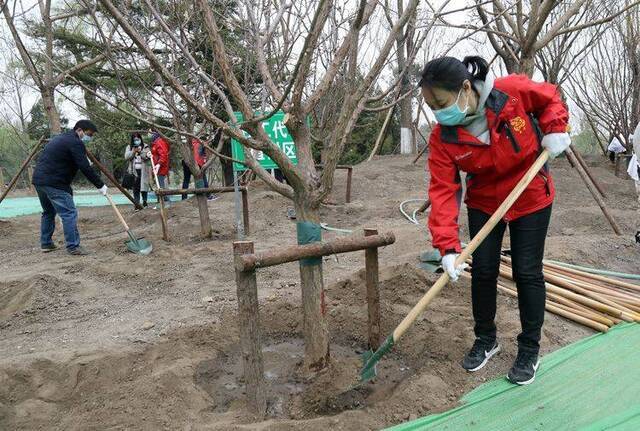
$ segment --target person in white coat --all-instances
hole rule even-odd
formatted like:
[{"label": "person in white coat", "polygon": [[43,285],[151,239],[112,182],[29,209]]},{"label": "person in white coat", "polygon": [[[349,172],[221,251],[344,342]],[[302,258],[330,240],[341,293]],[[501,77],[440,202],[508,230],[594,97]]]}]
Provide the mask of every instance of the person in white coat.
[{"label": "person in white coat", "polygon": [[633,151],[633,156],[629,163],[629,166],[627,171],[630,176],[634,179],[636,191],[638,195],[638,204],[636,224],[637,228],[635,236],[636,243],[640,244],[640,160],[638,160],[640,153],[640,122],[636,128],[632,137]]},{"label": "person in white coat", "polygon": [[135,133],[131,135],[131,141],[125,151],[125,159],[128,163],[127,169],[128,173],[134,175],[135,179],[133,185],[134,199],[139,205],[140,199],[142,195],[142,206],[147,207],[147,200],[149,189],[149,174],[148,159],[149,147],[143,141],[140,133]]}]

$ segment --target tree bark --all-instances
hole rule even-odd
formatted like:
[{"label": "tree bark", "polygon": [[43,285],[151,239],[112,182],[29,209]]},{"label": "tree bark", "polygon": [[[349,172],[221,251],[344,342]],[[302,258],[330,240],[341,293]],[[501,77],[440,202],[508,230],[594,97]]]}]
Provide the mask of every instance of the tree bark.
[{"label": "tree bark", "polygon": [[[322,261],[318,264],[312,265],[300,262],[300,271],[303,307],[303,331],[305,343],[305,354],[304,365],[306,370],[311,372],[321,370],[328,365],[330,356],[328,324],[326,317],[326,309],[323,276],[322,271]],[[299,221],[305,221],[320,224],[318,205],[314,205],[308,198],[296,195],[295,205],[296,209],[296,216]]]},{"label": "tree bark", "polygon": [[42,100],[46,115],[49,121],[51,135],[60,134],[61,132],[61,128],[60,117],[55,104],[54,89],[47,89],[41,92]]}]

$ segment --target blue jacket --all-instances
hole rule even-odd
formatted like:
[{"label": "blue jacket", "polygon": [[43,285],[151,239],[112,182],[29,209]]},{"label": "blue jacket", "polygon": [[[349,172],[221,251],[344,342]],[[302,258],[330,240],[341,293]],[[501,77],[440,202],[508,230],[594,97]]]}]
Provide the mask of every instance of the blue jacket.
[{"label": "blue jacket", "polygon": [[72,194],[71,184],[79,169],[81,170],[85,177],[99,189],[105,184],[91,166],[87,158],[85,145],[78,137],[74,131],[70,131],[56,136],[47,143],[39,157],[33,176],[32,183],[37,186],[47,186],[57,188]]}]

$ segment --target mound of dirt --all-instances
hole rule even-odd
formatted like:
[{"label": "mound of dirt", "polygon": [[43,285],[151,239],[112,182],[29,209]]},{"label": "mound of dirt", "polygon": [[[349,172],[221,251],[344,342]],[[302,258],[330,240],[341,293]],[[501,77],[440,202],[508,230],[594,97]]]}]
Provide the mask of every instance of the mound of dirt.
[{"label": "mound of dirt", "polygon": [[[362,385],[356,384],[367,339],[367,312],[362,251],[323,260],[332,360],[327,369],[311,377],[300,370],[304,353],[299,269],[295,262],[257,271],[268,412],[266,419],[252,417],[246,409],[242,359],[236,324],[236,295],[231,242],[235,239],[233,195],[225,194],[209,204],[211,223],[217,233],[212,240],[201,239],[198,212],[193,199],[173,203],[168,211],[170,242],[162,241],[159,212],[150,208],[138,213],[123,205],[123,212],[133,231],[154,243],[154,253],[146,257],[127,253],[123,241],[127,238],[110,208],[79,208],[82,243],[93,254],[75,258],[62,250],[44,255],[39,252],[39,216],[27,216],[0,223],[0,429],[32,430],[37,429],[82,430],[86,429],[319,430],[375,430],[416,417],[454,407],[462,395],[490,379],[506,374],[514,358],[520,327],[516,300],[499,295],[497,324],[503,351],[482,370],[469,375],[458,364],[473,340],[469,282],[463,281],[447,286],[389,354],[379,363],[377,379]],[[352,203],[322,206],[320,219],[331,226],[352,229],[357,236],[366,226],[396,233],[396,244],[380,249],[380,290],[383,337],[390,333],[438,277],[417,268],[419,254],[431,246],[426,228],[408,223],[398,212],[398,204],[407,199],[424,197],[428,178],[423,166],[411,164],[412,157],[380,157],[354,168]],[[608,192],[607,202],[626,235],[614,236],[577,174],[561,159],[550,163],[559,189],[547,242],[547,257],[628,272],[640,272],[640,251],[634,243],[636,200],[633,183],[616,178],[607,163],[589,162]],[[249,193],[252,240],[258,251],[296,243],[295,224],[285,216],[291,202],[254,182]],[[543,355],[594,332],[548,313],[541,342]],[[331,203],[344,201],[345,176],[338,173]],[[464,209],[460,218],[463,239],[468,239]],[[343,234],[325,231],[322,237],[328,241]],[[54,238],[62,246],[60,225]]]}]

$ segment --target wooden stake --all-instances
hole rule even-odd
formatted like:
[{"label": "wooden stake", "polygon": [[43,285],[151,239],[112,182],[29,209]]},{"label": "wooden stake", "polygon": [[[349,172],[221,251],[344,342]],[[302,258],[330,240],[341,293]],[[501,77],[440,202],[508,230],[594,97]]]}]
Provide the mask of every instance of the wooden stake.
[{"label": "wooden stake", "polygon": [[[247,404],[251,412],[263,418],[266,413],[266,395],[264,385],[264,372],[262,352],[256,275],[255,270],[247,271],[236,270],[236,280],[238,304],[238,322],[244,367],[244,374],[247,397]],[[236,260],[244,254],[253,253],[254,247],[253,242],[247,241],[238,241],[233,243],[234,256]]]},{"label": "wooden stake", "polygon": [[578,270],[577,269],[569,268],[558,265],[545,261],[544,260],[544,265],[555,269],[559,269],[569,273],[581,275],[588,278],[624,288],[640,292],[640,285],[630,283],[615,279],[602,276],[597,274],[593,274]]},{"label": "wooden stake", "polygon": [[5,168],[0,167],[0,188],[4,188],[5,184],[4,169]]},{"label": "wooden stake", "polygon": [[[545,305],[545,309],[548,311],[566,318],[575,322],[591,328],[601,332],[607,332],[609,328],[608,326],[585,317],[576,314],[576,313],[562,309],[546,301]],[[500,284],[496,285],[500,291],[509,295],[517,298],[517,292],[511,290]]]},{"label": "wooden stake", "polygon": [[388,123],[389,123],[391,119],[395,109],[395,105],[388,110],[385,120],[377,138],[373,149],[370,155],[367,160],[368,162],[372,160],[379,150],[380,145],[381,147],[382,142],[386,136],[387,132]]},{"label": "wooden stake", "polygon": [[347,175],[346,196],[346,203],[350,203],[351,201],[352,180],[352,173],[353,169],[350,167],[347,171]]},{"label": "wooden stake", "polygon": [[607,197],[602,186],[592,173],[579,151],[576,150],[572,143],[571,148],[575,157],[580,165],[583,169],[591,181],[603,198]]},{"label": "wooden stake", "polygon": [[11,180],[9,184],[0,197],[0,204],[15,185],[18,180],[24,171],[31,161],[39,151],[42,145],[46,141],[43,136],[34,147],[31,152],[28,156],[23,162],[20,168]]},{"label": "wooden stake", "polygon": [[242,187],[241,190],[242,207],[243,217],[243,230],[245,235],[250,235],[250,230],[249,209],[248,196],[248,192],[246,187]]},{"label": "wooden stake", "polygon": [[568,159],[573,163],[575,168],[578,172],[580,176],[595,200],[601,209],[603,213],[609,222],[615,233],[620,236],[621,235],[621,231],[617,223],[613,217],[610,213],[605,203],[598,193],[598,192],[590,181],[587,174],[577,160],[575,154],[571,149],[572,148],[567,148],[566,153]]},{"label": "wooden stake", "polygon": [[86,149],[87,156],[91,161],[109,180],[116,188],[132,202],[137,209],[142,209],[142,206],[138,203],[136,203],[133,197],[116,179],[99,161],[91,152],[89,149]]},{"label": "wooden stake", "polygon": [[[156,193],[158,200],[160,208],[161,226],[162,224],[163,240],[165,241],[169,241],[168,228],[168,219],[167,215],[165,211],[164,200],[164,195]],[[149,159],[151,161],[153,177],[154,177],[156,186],[156,191],[161,190],[158,177],[156,172],[155,165],[153,158],[153,154]]]},{"label": "wooden stake", "polygon": [[[380,318],[379,276],[378,248],[369,248],[365,250],[365,266],[366,292],[368,308],[368,331],[369,347],[375,351],[379,348],[381,335]],[[364,232],[365,236],[369,236],[378,235],[378,231],[375,229],[364,228]]]}]

